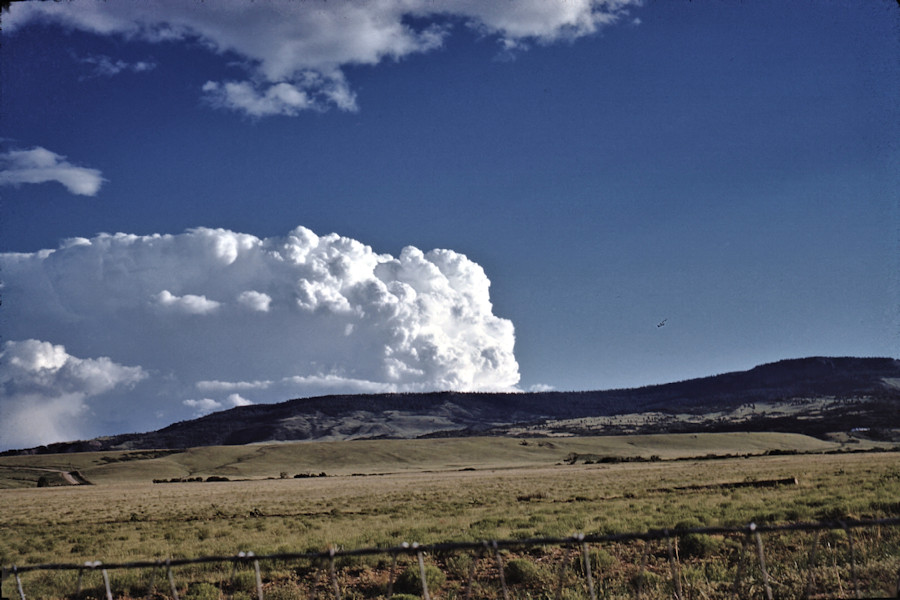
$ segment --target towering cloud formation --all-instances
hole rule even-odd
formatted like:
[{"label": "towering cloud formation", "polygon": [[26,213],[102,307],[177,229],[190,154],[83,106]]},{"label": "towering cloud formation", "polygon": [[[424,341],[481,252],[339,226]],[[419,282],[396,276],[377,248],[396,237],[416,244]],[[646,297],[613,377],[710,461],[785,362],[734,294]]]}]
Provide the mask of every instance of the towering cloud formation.
[{"label": "towering cloud formation", "polygon": [[250,76],[246,81],[202,82],[202,91],[213,106],[241,111],[254,116],[294,115],[304,110],[335,106],[344,110],[355,110],[358,105],[341,68],[350,65],[374,65],[386,58],[398,60],[410,54],[427,52],[442,46],[454,23],[461,23],[487,37],[494,37],[504,51],[524,49],[530,43],[546,43],[588,35],[625,18],[629,6],[640,4],[640,0],[530,0],[501,1],[469,0],[430,0],[426,2],[402,0],[320,2],[220,0],[208,3],[177,0],[118,0],[114,2],[89,1],[73,3],[27,2],[15,3],[4,20],[4,32],[11,32],[31,22],[45,20],[94,33],[150,41],[198,40],[214,52],[235,54],[244,60]]},{"label": "towering cloud formation", "polygon": [[[209,409],[325,393],[436,390],[512,390],[518,382],[518,366],[513,354],[514,332],[510,321],[493,316],[488,279],[481,267],[454,251],[405,248],[398,257],[377,253],[360,242],[333,234],[321,237],[300,226],[284,237],[264,239],[231,231],[200,228],[178,235],[143,236],[119,234],[67,240],[60,248],[30,254],[0,254],[0,270],[4,278],[5,338],[12,340],[41,340],[42,353],[58,357],[68,352],[111,366],[135,365],[130,377],[109,376],[109,387],[87,386],[67,405],[67,415],[91,406],[100,421],[117,422],[116,429],[144,430]],[[38,368],[4,375],[4,381],[22,381],[30,373],[46,382],[37,392],[21,395],[22,384],[4,394],[3,405],[44,407],[66,389]],[[111,399],[109,391],[123,382],[134,388]],[[55,436],[41,435],[33,439],[42,443]]]}]

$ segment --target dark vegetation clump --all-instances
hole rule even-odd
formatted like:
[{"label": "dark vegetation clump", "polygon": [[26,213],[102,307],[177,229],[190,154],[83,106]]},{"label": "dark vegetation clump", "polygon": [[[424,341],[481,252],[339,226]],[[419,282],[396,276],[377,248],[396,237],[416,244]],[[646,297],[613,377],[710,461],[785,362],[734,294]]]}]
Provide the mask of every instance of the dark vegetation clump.
[{"label": "dark vegetation clump", "polygon": [[541,584],[545,578],[545,574],[539,566],[530,560],[526,559],[517,558],[508,561],[504,567],[504,577],[507,584],[514,585],[536,586]]},{"label": "dark vegetation clump", "polygon": [[659,455],[653,455],[649,458],[641,456],[627,456],[605,455],[574,453],[574,452],[567,455],[563,462],[572,466],[580,461],[585,465],[596,464],[612,464],[638,462],[658,462],[662,460]]},{"label": "dark vegetation clump", "polygon": [[[153,479],[153,483],[157,484],[162,483],[198,483],[204,481],[202,477],[184,477],[180,478],[176,477],[177,478],[163,479]],[[215,478],[218,476],[214,476],[207,478],[207,481],[228,481],[228,478],[223,477],[219,478]]]},{"label": "dark vegetation clump", "polygon": [[[694,533],[687,533],[679,537],[677,541],[677,547],[680,559],[694,558],[698,559],[709,558],[716,555],[721,551],[722,543],[721,539],[706,534]],[[675,530],[688,530],[701,527],[702,523],[697,519],[691,518],[676,523]]]},{"label": "dark vegetation clump", "polygon": [[518,502],[523,502],[544,500],[548,498],[548,495],[543,491],[540,491],[531,493],[518,495],[516,498]]},{"label": "dark vegetation clump", "polygon": [[[604,549],[600,548],[593,548],[588,553],[590,564],[592,574],[597,575],[602,573],[607,569],[611,568],[617,562],[614,556]],[[585,561],[583,556],[579,556],[579,558],[573,562],[574,571],[581,577],[585,577]]]},{"label": "dark vegetation clump", "polygon": [[692,534],[683,535],[679,540],[679,550],[681,558],[708,558],[717,555],[721,547],[721,540],[705,534]]},{"label": "dark vegetation clump", "polygon": [[119,462],[126,462],[140,460],[145,460],[159,458],[182,452],[184,450],[176,449],[164,449],[160,450],[145,450],[128,452],[124,452],[120,454],[109,455],[103,456],[99,459],[103,464],[107,464]]},{"label": "dark vegetation clump", "polygon": [[[395,584],[395,588],[399,594],[409,594],[418,596],[422,591],[422,581],[418,565],[411,565],[399,575]],[[435,590],[443,586],[446,580],[445,574],[437,567],[432,565],[426,565],[425,570],[425,578],[427,586],[429,590]]]}]

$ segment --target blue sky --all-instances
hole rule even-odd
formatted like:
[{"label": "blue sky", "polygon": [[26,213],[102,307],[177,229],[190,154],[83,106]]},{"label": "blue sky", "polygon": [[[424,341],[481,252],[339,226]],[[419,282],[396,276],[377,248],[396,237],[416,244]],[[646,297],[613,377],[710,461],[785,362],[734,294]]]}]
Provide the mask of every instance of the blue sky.
[{"label": "blue sky", "polygon": [[[195,384],[223,376],[177,374],[149,354],[170,352],[162,342],[142,354],[113,339],[99,308],[116,292],[90,279],[97,268],[128,270],[131,250],[99,244],[95,236],[106,233],[186,235],[193,228],[221,229],[276,242],[300,225],[323,237],[333,232],[369,247],[374,254],[400,257],[404,247],[450,249],[482,268],[490,284],[490,306],[439,350],[496,348],[506,358],[463,370],[441,366],[437,375],[388,380],[356,366],[358,348],[381,347],[382,337],[360,335],[351,349],[317,362],[311,347],[330,345],[328,327],[305,323],[304,362],[264,377],[334,377],[334,387],[267,388],[270,395],[245,393],[231,402],[261,402],[320,392],[437,388],[457,380],[465,388],[530,389],[603,389],[665,382],[753,367],[763,362],[813,355],[900,356],[899,66],[900,13],[892,2],[576,2],[432,3],[426,13],[401,3],[293,2],[237,17],[201,2],[97,3],[80,0],[71,3],[17,4],[4,17],[2,40],[2,139],[0,250],[7,257],[49,249],[82,281],[58,286],[34,253],[29,267],[4,268],[3,341],[39,340],[44,346],[6,348],[7,362],[26,353],[35,365],[51,345],[86,366],[105,357],[120,370],[111,387],[83,387],[65,414],[85,421],[79,428],[48,433],[39,439],[155,428],[199,410],[230,406]],[[152,280],[173,306],[216,309],[227,304],[210,289]],[[49,287],[63,296],[98,294],[94,309],[43,310]],[[85,261],[59,247],[68,238],[85,238],[110,251]],[[291,347],[259,342],[243,358],[264,365]],[[449,280],[455,294],[483,293],[479,277]],[[278,330],[240,322],[240,340],[277,335]],[[43,389],[16,405],[46,407],[60,390]],[[147,338],[164,337],[170,325],[148,320],[138,331]],[[128,415],[131,398],[152,396],[160,406]],[[203,256],[184,250],[184,272],[203,272]],[[27,389],[21,374],[6,376],[9,397]],[[38,148],[50,170],[35,176]],[[463,324],[432,321],[427,325],[457,331]],[[181,387],[151,386],[167,378],[179,379]],[[361,333],[365,322],[342,324]]]}]

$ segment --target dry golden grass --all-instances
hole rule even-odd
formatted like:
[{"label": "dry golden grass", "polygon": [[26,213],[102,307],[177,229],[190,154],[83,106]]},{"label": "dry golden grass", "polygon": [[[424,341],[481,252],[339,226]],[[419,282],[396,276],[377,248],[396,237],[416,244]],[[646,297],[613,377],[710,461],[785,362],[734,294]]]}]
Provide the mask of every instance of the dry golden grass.
[{"label": "dry golden grass", "polygon": [[[383,544],[570,534],[574,532],[636,531],[671,526],[688,518],[709,525],[802,520],[834,516],[880,516],[896,513],[900,489],[900,461],[895,453],[837,455],[775,456],[742,459],[588,465],[563,465],[298,479],[168,484],[134,483],[71,487],[14,489],[1,491],[4,509],[0,515],[0,527],[11,535],[3,550],[3,564],[95,559],[109,561],[125,557],[186,556],[251,549],[258,553],[287,549],[323,548],[329,545],[352,547]],[[799,485],[760,489],[673,489],[684,485],[780,478],[798,476]]]},{"label": "dry golden grass", "polygon": [[[258,554],[396,545],[402,542],[466,541],[648,530],[679,525],[744,525],[750,522],[786,522],[846,517],[900,516],[900,453],[762,456],[744,458],[601,464],[567,464],[559,459],[571,452],[606,454],[595,440],[553,440],[554,447],[508,440],[473,440],[467,453],[436,439],[413,443],[351,443],[352,450],[370,458],[342,466],[337,458],[328,457],[337,447],[292,449],[279,445],[245,449],[203,449],[173,462],[178,454],[151,460],[102,464],[102,457],[77,457],[83,472],[99,486],[0,489],[0,528],[4,533],[0,554],[2,565],[92,561],[115,562],[142,559],[228,555],[250,550]],[[243,475],[265,466],[264,476],[277,476],[278,470],[319,472],[329,459],[329,477],[248,480],[217,483],[149,483],[150,478],[166,472],[181,477],[244,457],[234,468]],[[795,477],[800,484],[765,488],[675,489],[685,486]],[[688,436],[680,440],[685,449],[667,440],[669,457],[708,452],[710,441]],[[632,451],[659,453],[659,448],[641,447],[642,440],[628,439]],[[2,585],[4,598],[17,595],[9,579]],[[297,459],[298,453],[311,452],[322,462]],[[41,595],[38,575],[29,575],[36,594]],[[410,458],[399,455],[398,450],[420,450]],[[284,452],[297,462],[287,464]],[[40,457],[46,467],[52,458]],[[443,454],[451,446],[455,455]]]},{"label": "dry golden grass", "polygon": [[41,468],[79,470],[95,483],[143,483],[157,478],[225,476],[233,478],[255,478],[278,477],[283,471],[290,474],[326,472],[330,475],[362,474],[479,468],[551,465],[563,461],[570,453],[647,458],[653,455],[668,459],[709,455],[760,454],[769,451],[825,452],[847,446],[797,434],[773,433],[701,433],[621,436],[520,439],[500,437],[293,443],[195,448],[171,453],[166,451],[153,458],[153,451],[112,452],[0,457],[0,488],[35,486]]}]

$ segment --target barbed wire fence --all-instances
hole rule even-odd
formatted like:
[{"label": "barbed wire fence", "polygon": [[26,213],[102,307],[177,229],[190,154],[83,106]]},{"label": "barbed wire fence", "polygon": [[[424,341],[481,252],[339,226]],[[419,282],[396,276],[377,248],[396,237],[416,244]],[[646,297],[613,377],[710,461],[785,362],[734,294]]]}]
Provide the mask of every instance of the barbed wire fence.
[{"label": "barbed wire fence", "polygon": [[[146,597],[185,600],[197,596],[185,583],[178,585],[179,567],[215,564],[232,565],[230,581],[220,581],[216,591],[220,596],[236,600],[303,598],[296,584],[293,595],[274,594],[276,581],[265,581],[262,564],[304,563],[308,568],[293,571],[308,578],[303,589],[310,600],[317,600],[324,592],[326,600],[350,600],[375,597],[409,600],[410,594],[429,600],[442,593],[443,572],[438,584],[430,573],[438,556],[447,570],[448,557],[463,555],[471,557],[448,598],[471,600],[475,597],[508,600],[518,597],[552,600],[595,600],[608,597],[637,599],[662,597],[689,600],[696,598],[805,598],[900,598],[900,540],[894,539],[888,559],[866,569],[853,530],[871,530],[878,539],[884,527],[900,538],[900,518],[827,521],[784,524],[750,524],[744,527],[699,527],[597,535],[578,534],[563,538],[538,538],[423,544],[405,543],[389,548],[331,549],[324,551],[256,555],[247,551],[232,555],[109,563],[95,562],[3,566],[2,587],[12,582],[19,600],[27,600],[25,574],[37,572],[75,572],[73,589],[54,597],[115,597],[111,570],[149,570],[150,582],[144,587]],[[723,536],[740,542],[727,572],[731,577],[727,583],[699,590],[686,585],[686,562],[679,557],[678,543],[694,536]],[[795,589],[772,578],[772,556],[767,554],[767,541],[775,534],[797,534],[803,531],[812,534],[808,547],[795,541],[790,567],[795,571]],[[524,579],[519,571],[512,570],[514,551],[543,557],[546,548],[554,548],[557,562],[553,577],[539,578],[539,596],[534,596],[534,586],[525,591],[516,586]],[[608,564],[598,565],[594,548],[644,542],[625,582],[617,588],[602,585],[613,578]],[[374,593],[361,593],[345,580],[349,564],[367,557],[378,557],[388,580]],[[841,566],[837,564],[837,552],[831,551],[832,564],[824,564],[823,538],[822,532],[838,532],[843,549]],[[399,590],[398,569],[405,558],[407,571],[413,573],[416,588]],[[235,583],[239,568],[252,569],[252,589],[238,592]],[[90,593],[84,588],[85,576],[99,571],[103,583]],[[827,571],[834,582],[830,586],[821,581]]]}]

